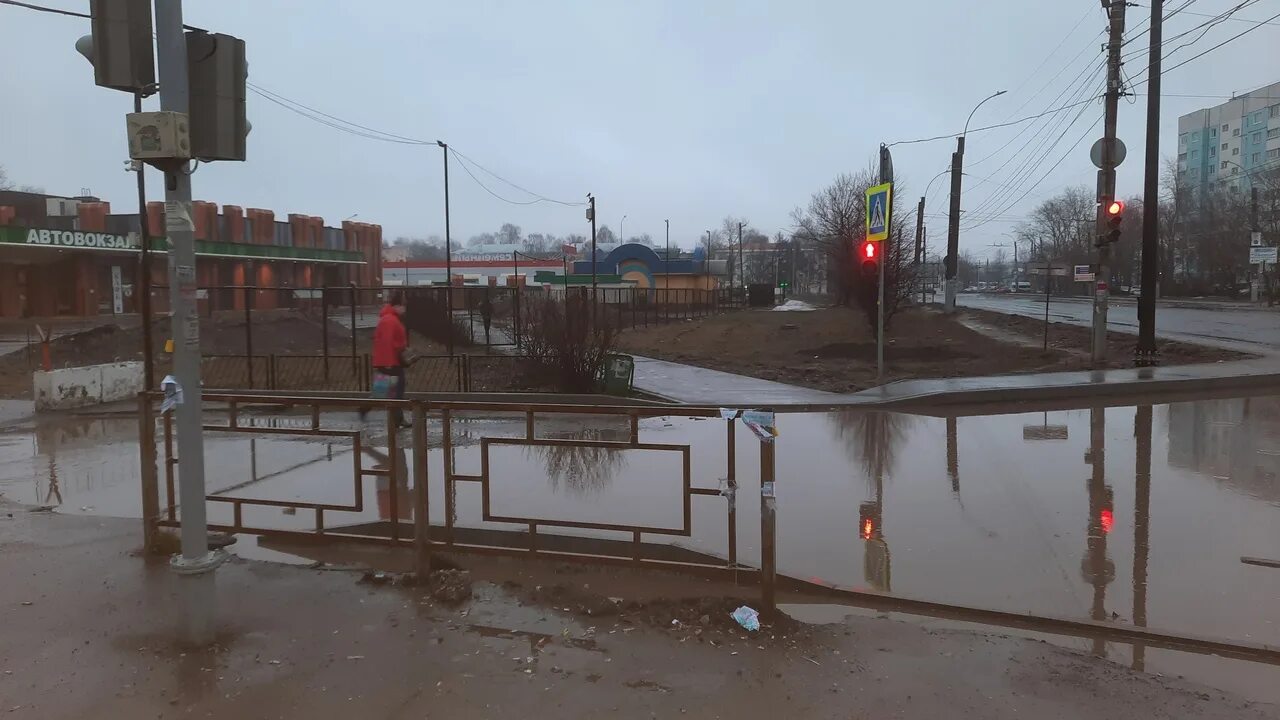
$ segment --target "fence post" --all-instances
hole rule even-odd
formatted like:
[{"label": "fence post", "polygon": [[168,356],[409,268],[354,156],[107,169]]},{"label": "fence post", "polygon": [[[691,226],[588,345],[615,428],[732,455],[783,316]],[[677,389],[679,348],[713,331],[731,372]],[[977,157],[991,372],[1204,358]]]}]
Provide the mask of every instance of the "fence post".
[{"label": "fence post", "polygon": [[762,613],[770,617],[776,610],[775,584],[776,580],[776,508],[775,485],[775,444],[773,440],[760,440],[761,517],[761,595]]},{"label": "fence post", "polygon": [[253,390],[255,383],[253,361],[252,323],[251,304],[251,295],[249,291],[249,286],[242,287],[244,309],[246,350],[248,369],[247,373],[249,388]]},{"label": "fence post", "polygon": [[139,439],[141,492],[144,541],[143,553],[149,554],[158,551],[157,539],[159,530],[157,524],[160,513],[159,489],[156,460],[155,422],[151,397],[145,391],[138,396]]},{"label": "fence post", "polygon": [[414,484],[413,499],[415,566],[415,575],[421,580],[425,580],[429,575],[431,568],[429,525],[428,455],[425,408],[421,402],[415,402],[413,406],[413,480]]},{"label": "fence post", "polygon": [[322,345],[324,378],[327,384],[330,375],[329,356],[330,351],[329,344],[329,330],[327,321],[329,313],[328,304],[328,287],[321,288],[322,298],[321,297],[322,312],[321,324],[322,330]]}]

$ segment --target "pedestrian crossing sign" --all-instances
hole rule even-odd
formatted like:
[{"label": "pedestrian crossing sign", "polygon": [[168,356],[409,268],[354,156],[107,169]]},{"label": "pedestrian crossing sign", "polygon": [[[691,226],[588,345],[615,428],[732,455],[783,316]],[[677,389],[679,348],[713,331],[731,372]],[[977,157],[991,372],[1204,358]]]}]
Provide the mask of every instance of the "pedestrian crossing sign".
[{"label": "pedestrian crossing sign", "polygon": [[889,235],[891,208],[891,197],[892,183],[886,183],[871,187],[866,190],[866,242],[877,242],[886,240]]}]

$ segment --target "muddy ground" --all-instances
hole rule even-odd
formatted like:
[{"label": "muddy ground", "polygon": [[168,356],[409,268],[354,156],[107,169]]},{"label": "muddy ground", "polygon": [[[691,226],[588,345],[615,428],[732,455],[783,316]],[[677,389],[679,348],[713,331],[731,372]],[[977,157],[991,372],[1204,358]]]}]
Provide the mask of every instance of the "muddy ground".
[{"label": "muddy ground", "polygon": [[[862,312],[843,308],[820,308],[811,312],[733,311],[702,319],[624,331],[619,342],[621,351],[834,392],[850,392],[876,386],[876,340]],[[1041,350],[1042,323],[1033,319],[968,309],[950,318],[933,309],[914,307],[901,311],[886,332],[887,380],[957,377],[1089,369],[1089,329],[1051,322],[1049,350]],[[1246,354],[1184,343],[1162,342],[1162,362],[1169,365],[1244,359]],[[1135,336],[1112,332],[1108,339],[1112,367],[1131,367]]]},{"label": "muddy ground", "polygon": [[[138,521],[65,516],[0,505],[0,619],[0,696],[6,716],[16,719],[255,718],[731,718],[739,720],[786,718],[1203,718],[1245,720],[1277,717],[1278,708],[1173,678],[1139,674],[1109,661],[1026,639],[863,616],[823,625],[788,624],[748,634],[721,616],[739,598],[679,601],[604,599],[618,613],[584,613],[597,583],[632,571],[553,571],[557,591],[523,575],[502,582],[479,572],[470,599],[442,603],[425,588],[364,581],[358,572],[234,560],[217,571],[218,639],[210,649],[184,648],[175,635],[180,580],[164,564],[135,557]],[[681,580],[665,576],[631,582],[654,592]],[[685,589],[697,591],[699,581],[683,580]]]}]

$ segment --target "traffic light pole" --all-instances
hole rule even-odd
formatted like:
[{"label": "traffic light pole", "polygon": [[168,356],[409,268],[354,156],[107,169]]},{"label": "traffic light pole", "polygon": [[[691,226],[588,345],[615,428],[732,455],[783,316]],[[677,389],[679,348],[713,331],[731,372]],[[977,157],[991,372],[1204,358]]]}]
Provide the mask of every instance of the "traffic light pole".
[{"label": "traffic light pole", "polygon": [[[196,270],[190,175],[177,166],[165,171],[165,231],[170,244],[169,275],[173,348],[173,373],[182,396],[174,409],[178,444],[179,504],[181,511],[181,553],[172,559],[171,568],[182,577],[180,584],[184,640],[198,646],[212,641],[214,609],[214,572],[226,554],[208,549],[200,368],[201,362]],[[161,110],[187,113],[189,108],[187,49],[180,0],[154,0]]]},{"label": "traffic light pole", "polygon": [[1105,96],[1104,139],[1098,181],[1098,205],[1096,227],[1098,251],[1098,266],[1095,278],[1091,359],[1094,369],[1101,369],[1107,358],[1107,324],[1110,270],[1110,249],[1107,237],[1107,207],[1115,194],[1115,158],[1114,153],[1121,82],[1121,51],[1125,24],[1126,0],[1111,0],[1107,7],[1110,24],[1107,70],[1107,88]]}]

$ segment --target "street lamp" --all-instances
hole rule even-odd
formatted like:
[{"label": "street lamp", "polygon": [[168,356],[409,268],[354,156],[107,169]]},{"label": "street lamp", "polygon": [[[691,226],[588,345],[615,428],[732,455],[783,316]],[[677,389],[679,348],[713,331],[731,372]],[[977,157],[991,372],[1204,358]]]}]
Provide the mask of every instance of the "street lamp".
[{"label": "street lamp", "polygon": [[1004,89],[986,97],[975,106],[967,118],[962,133],[957,139],[957,150],[953,153],[951,168],[951,193],[949,211],[946,274],[944,305],[944,310],[949,313],[955,312],[957,263],[958,257],[959,231],[963,159],[968,126],[977,110],[988,101],[1005,93]]},{"label": "street lamp", "polygon": [[626,242],[624,230],[624,226],[627,216],[628,215],[624,214],[621,219],[619,225],[619,235],[618,239],[620,244],[621,244]]}]

